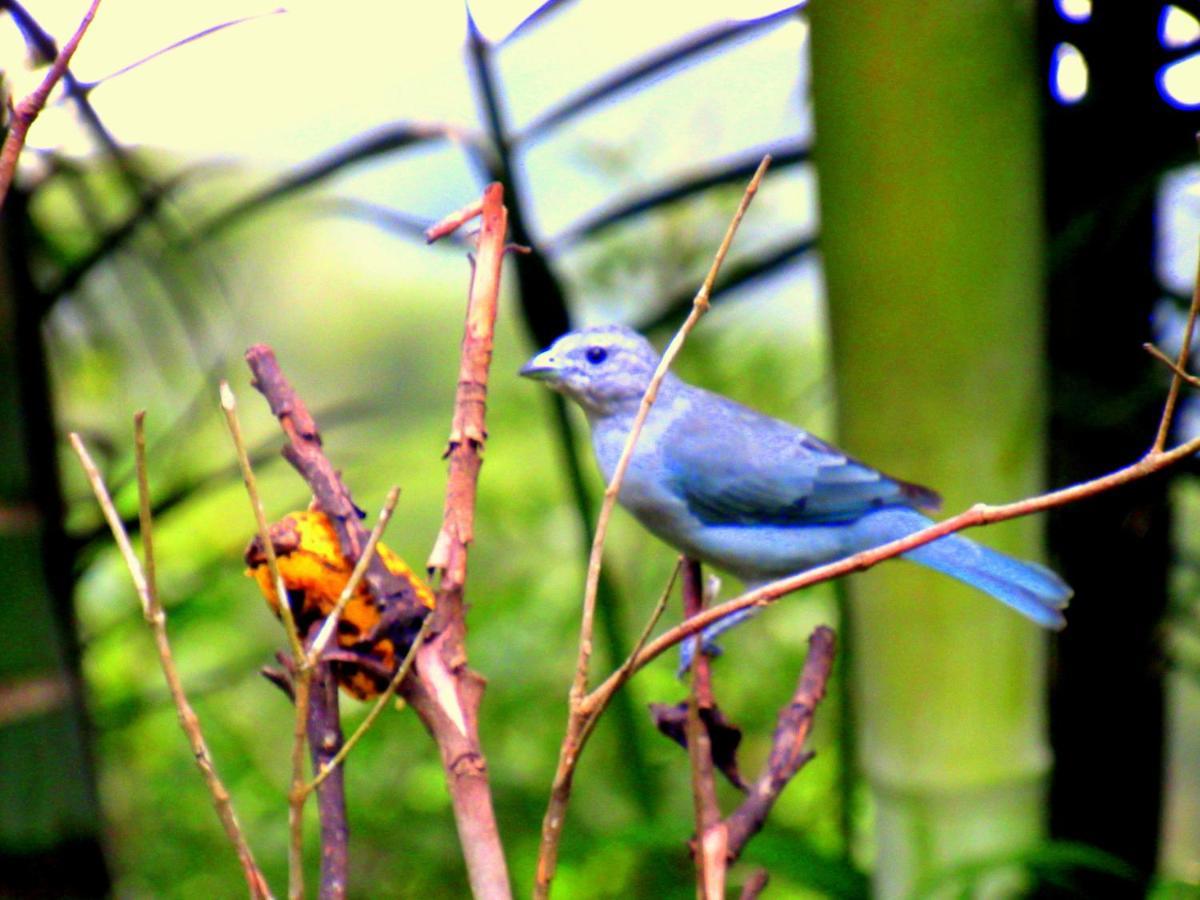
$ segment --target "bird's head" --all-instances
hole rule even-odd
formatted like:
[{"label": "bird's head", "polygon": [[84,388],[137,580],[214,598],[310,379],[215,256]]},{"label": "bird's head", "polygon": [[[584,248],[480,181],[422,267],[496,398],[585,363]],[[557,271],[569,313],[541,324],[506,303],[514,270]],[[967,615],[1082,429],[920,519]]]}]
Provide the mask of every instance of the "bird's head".
[{"label": "bird's head", "polygon": [[635,331],[624,326],[608,325],[564,334],[520,369],[520,375],[544,382],[551,388],[573,399],[591,414],[605,415],[630,402],[638,403],[647,388],[660,358],[650,343]]}]

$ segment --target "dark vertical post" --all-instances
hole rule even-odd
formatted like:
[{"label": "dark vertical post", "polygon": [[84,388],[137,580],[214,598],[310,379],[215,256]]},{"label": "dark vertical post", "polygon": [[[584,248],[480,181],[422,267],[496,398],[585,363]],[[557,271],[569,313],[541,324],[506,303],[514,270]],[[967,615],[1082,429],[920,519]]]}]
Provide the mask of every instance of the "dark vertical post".
[{"label": "dark vertical post", "polygon": [[29,264],[30,243],[27,196],[14,186],[0,215],[0,566],[5,584],[0,604],[5,630],[0,666],[0,896],[92,897],[107,895],[110,885],[99,837],[101,821],[83,690],[73,604],[76,552],[65,531],[52,400],[41,327],[44,299],[35,286]]},{"label": "dark vertical post", "polygon": [[[1152,442],[1164,395],[1162,374],[1140,345],[1149,338],[1149,314],[1160,293],[1155,277],[1154,209],[1159,174],[1182,151],[1180,117],[1158,95],[1154,72],[1163,59],[1157,32],[1161,3],[1097,0],[1088,21],[1073,24],[1059,15],[1052,0],[1040,2],[1039,54],[1046,80],[1044,115],[1044,192],[1050,245],[1048,274],[1052,412],[1049,466],[1053,485],[1068,485],[1129,463]],[[1051,739],[1056,762],[1051,787],[1051,829],[1055,838],[1084,842],[1121,857],[1141,872],[1142,884],[1088,882],[1084,893],[1095,896],[1142,895],[1156,862],[1161,802],[1163,726],[1163,690],[1158,630],[1166,607],[1170,525],[1166,478],[1156,478],[1050,513],[1050,557],[1077,593],[1069,612],[1070,625],[1058,639],[1051,702]],[[1090,71],[1087,94],[1077,103],[1061,103],[1051,91],[1052,58],[1061,41],[1079,47]]]}]

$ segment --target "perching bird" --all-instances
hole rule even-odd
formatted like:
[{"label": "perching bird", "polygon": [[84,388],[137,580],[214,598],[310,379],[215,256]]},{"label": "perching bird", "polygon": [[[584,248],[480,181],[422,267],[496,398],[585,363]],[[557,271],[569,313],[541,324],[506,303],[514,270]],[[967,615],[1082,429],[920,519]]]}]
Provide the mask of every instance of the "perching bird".
[{"label": "perching bird", "polygon": [[[919,509],[935,508],[941,500],[934,491],[884,475],[798,428],[683,381],[668,372],[645,423],[617,499],[649,530],[686,555],[730,572],[753,586],[836,560],[910,534],[932,523]],[[565,334],[521,368],[520,374],[543,382],[578,403],[588,418],[596,457],[606,481],[611,480],[641,400],[661,357],[644,337],[623,326],[603,326]],[[1008,557],[955,534],[910,551],[903,556],[985,591],[1045,628],[1064,627],[1063,613],[1073,590],[1048,568]]]}]

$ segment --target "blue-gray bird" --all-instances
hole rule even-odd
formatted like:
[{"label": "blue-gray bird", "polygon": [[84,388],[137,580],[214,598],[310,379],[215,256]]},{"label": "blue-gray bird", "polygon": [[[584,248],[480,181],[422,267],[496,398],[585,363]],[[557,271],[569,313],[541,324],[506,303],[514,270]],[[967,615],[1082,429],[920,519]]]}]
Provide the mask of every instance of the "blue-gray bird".
[{"label": "blue-gray bird", "polygon": [[[752,586],[805,570],[908,535],[932,524],[918,509],[935,509],[941,501],[935,491],[885,475],[794,426],[682,381],[668,372],[645,424],[617,498],[649,531],[687,555],[730,572]],[[612,476],[643,396],[661,357],[646,339],[624,326],[603,326],[565,334],[521,368],[520,374],[543,382],[576,402],[587,415],[597,461],[607,482]],[[1072,591],[1052,570],[1012,558],[953,534],[903,555],[988,593],[1044,627],[1059,629]]]}]

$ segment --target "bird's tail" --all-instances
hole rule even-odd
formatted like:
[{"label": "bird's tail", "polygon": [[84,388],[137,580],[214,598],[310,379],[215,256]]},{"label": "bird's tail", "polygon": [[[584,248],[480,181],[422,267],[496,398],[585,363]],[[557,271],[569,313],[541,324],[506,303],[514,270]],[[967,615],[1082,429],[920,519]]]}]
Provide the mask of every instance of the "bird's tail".
[{"label": "bird's tail", "polygon": [[[1014,559],[954,533],[908,553],[904,557],[955,578],[989,594],[1043,627],[1058,630],[1066,625],[1063,612],[1074,592],[1058,575],[1044,566]],[[883,526],[882,530],[896,530],[886,540],[896,539],[931,524],[927,518],[911,510],[889,509],[871,515],[876,527]]]},{"label": "bird's tail", "polygon": [[[953,533],[905,554],[905,558],[943,573],[989,594],[1043,627],[1056,630],[1063,628],[1066,623],[1063,613],[1074,591],[1055,573],[1042,565],[1015,559]],[[905,536],[933,524],[930,519],[912,509],[895,507],[880,510],[863,517],[855,525],[865,529],[871,539],[869,546],[877,546]],[[714,622],[702,632],[704,652],[716,656],[720,651],[714,642],[719,635],[754,615],[758,608],[751,607]],[[681,675],[691,665],[693,641],[687,640],[681,646]]]}]

